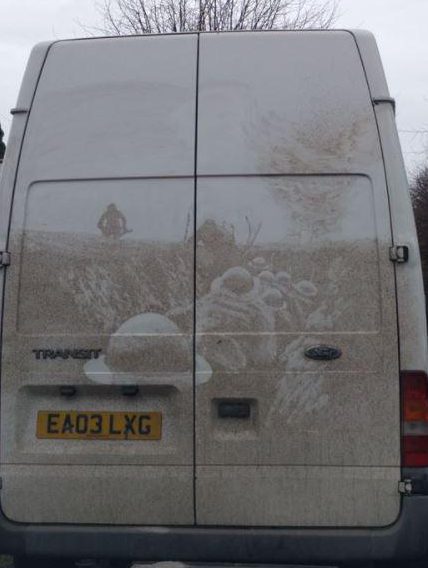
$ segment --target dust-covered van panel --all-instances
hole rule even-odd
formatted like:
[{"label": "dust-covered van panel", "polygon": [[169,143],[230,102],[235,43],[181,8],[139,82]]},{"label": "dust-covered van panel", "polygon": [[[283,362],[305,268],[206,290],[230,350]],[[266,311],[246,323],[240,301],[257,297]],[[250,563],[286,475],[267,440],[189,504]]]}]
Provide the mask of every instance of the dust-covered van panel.
[{"label": "dust-covered van panel", "polygon": [[[201,524],[292,524],[311,524],[314,517],[306,512],[312,507],[318,510],[328,498],[331,509],[320,523],[359,523],[363,516],[351,504],[370,489],[372,500],[378,488],[362,479],[378,475],[392,496],[395,475],[388,470],[399,462],[399,431],[393,427],[399,421],[398,382],[391,380],[396,371],[394,359],[388,355],[396,350],[393,278],[388,254],[390,243],[388,212],[381,193],[375,193],[371,179],[365,176],[210,176],[198,178],[197,238],[196,348],[209,367],[196,370],[196,448],[198,507]],[[321,481],[330,467],[358,467],[362,477],[355,475],[351,493],[338,483],[338,493],[313,495],[312,485],[331,490]],[[297,466],[306,467],[298,500],[291,501],[277,477],[289,478]],[[276,502],[277,507],[259,508],[252,518],[243,493],[235,490],[241,482],[263,501]],[[392,519],[397,512],[395,498],[390,498],[381,511],[368,511],[371,520]],[[247,412],[247,420],[234,418],[233,405]],[[347,499],[336,498],[344,490]],[[259,468],[267,465],[261,476]]]},{"label": "dust-covered van panel", "polygon": [[[8,497],[3,503],[8,517],[18,520],[36,520],[22,508],[23,486],[48,464],[50,469],[62,465],[91,466],[90,483],[81,478],[80,494],[93,512],[92,522],[143,523],[191,523],[193,518],[193,312],[187,308],[193,305],[193,272],[194,180],[187,178],[170,179],[43,182],[32,184],[16,213],[22,217],[22,231],[11,231],[16,271],[11,272],[8,291],[11,305],[6,317],[8,346],[3,378],[3,408],[13,409],[8,417],[2,413],[3,458],[6,463],[33,463],[27,476],[8,478]],[[38,520],[85,523],[87,512],[73,503],[59,515],[61,498],[74,475],[62,475],[53,501],[43,498],[35,508]],[[139,496],[132,498],[132,491],[112,492],[111,487],[119,469]],[[96,483],[97,490],[92,489],[104,463],[118,466]],[[101,497],[103,508],[95,506]],[[120,508],[111,505],[121,499]]]},{"label": "dust-covered van panel", "polygon": [[[7,515],[16,521],[29,520],[26,510],[35,510],[40,522],[86,522],[82,499],[93,513],[92,520],[99,523],[189,524],[193,523],[193,368],[193,313],[187,309],[194,302],[194,161],[195,145],[197,34],[177,35],[56,42],[49,49],[34,96],[22,148],[11,221],[10,246],[13,258],[5,301],[1,428],[3,464],[29,464],[23,477],[10,465],[15,484],[8,483],[8,499],[2,500]],[[59,465],[92,466],[90,484],[78,473],[80,499],[71,498],[65,511],[59,496],[67,494],[73,475],[67,476]],[[136,500],[128,490],[119,493],[111,490],[116,476],[112,469],[99,469],[104,465],[117,465],[126,484],[140,494]],[[57,494],[35,481],[45,465],[57,479]],[[28,500],[24,488],[39,486],[40,510],[35,498]],[[93,483],[99,474],[105,479]]]},{"label": "dust-covered van panel", "polygon": [[309,33],[280,33],[273,31],[260,33],[207,34],[200,37],[200,58],[198,114],[198,175],[208,175],[314,173],[360,173],[369,171],[373,163],[381,160],[380,149],[370,96],[356,43],[349,32],[314,31]]},{"label": "dust-covered van panel", "polygon": [[[179,333],[188,334],[192,332],[192,313],[186,309],[193,304],[193,181],[188,179],[157,179],[151,180],[116,180],[36,183],[29,189],[25,209],[25,219],[22,242],[18,327],[19,333],[30,334],[112,334],[129,319],[143,313],[161,314],[165,316],[185,308],[188,317],[181,318]],[[168,326],[160,327],[158,333],[168,333]],[[55,274],[56,286],[52,289],[52,274]]]},{"label": "dust-covered van panel", "polygon": [[[247,322],[247,332],[322,332],[379,331],[380,319],[379,245],[375,222],[373,188],[369,179],[363,176],[274,176],[266,177],[198,179],[197,251],[198,331],[204,330],[202,320],[216,316],[222,329],[227,329],[227,296],[253,298],[255,305],[259,299],[260,319],[256,317]],[[209,301],[223,296],[226,304],[221,316]],[[276,314],[271,327],[262,318],[269,319],[268,314]],[[244,333],[245,326],[237,331]]]},{"label": "dust-covered van panel", "polygon": [[353,35],[343,31],[269,32],[262,33],[180,34],[55,42],[48,51],[28,117],[18,170],[7,177],[15,180],[4,309],[1,409],[2,507],[8,517],[19,522],[161,525],[317,526],[380,526],[392,523],[399,514],[400,436],[398,345],[391,222],[381,150],[367,81]]},{"label": "dust-covered van panel", "polygon": [[[35,96],[23,152],[24,163],[31,167],[30,182],[36,179],[81,179],[98,177],[188,175],[194,175],[194,154],[197,35],[171,35],[166,37],[153,36],[142,38],[104,38],[93,41],[56,42],[50,49]],[[31,141],[31,152],[27,156],[28,141]]]},{"label": "dust-covered van panel", "polygon": [[[18,272],[11,274],[10,293],[18,312],[8,311],[8,330],[15,328],[16,348],[9,352],[11,374],[4,381],[12,381],[4,396],[15,409],[14,419],[5,421],[3,430],[9,441],[6,458],[15,462],[56,463],[99,463],[190,464],[192,454],[193,340],[193,269],[194,183],[190,178],[171,179],[40,182],[31,185],[22,204],[23,230],[11,233]],[[98,442],[91,440],[84,447],[72,422],[74,413],[90,411],[89,430],[95,431],[106,412],[159,412],[162,417],[161,432],[155,441],[139,442],[135,432],[138,416],[129,413],[128,430],[134,442],[119,434],[109,434],[104,423],[103,432],[107,438]],[[69,435],[69,441],[34,435],[39,411],[51,411],[48,434]],[[131,396],[135,387],[144,389],[144,402],[137,405],[135,396],[123,397],[120,389],[129,385]],[[77,388],[78,398],[60,398],[61,387]],[[14,276],[19,273],[21,278],[14,285]],[[64,418],[59,412],[71,413]]]}]

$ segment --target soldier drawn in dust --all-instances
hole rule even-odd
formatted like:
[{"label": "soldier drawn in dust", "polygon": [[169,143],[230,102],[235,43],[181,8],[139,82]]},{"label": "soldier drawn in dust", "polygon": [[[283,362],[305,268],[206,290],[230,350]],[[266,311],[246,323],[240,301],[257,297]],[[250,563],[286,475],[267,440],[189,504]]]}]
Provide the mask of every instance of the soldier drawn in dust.
[{"label": "soldier drawn in dust", "polygon": [[125,217],[122,212],[118,208],[114,203],[108,205],[107,209],[100,218],[97,225],[104,237],[115,239],[119,239],[127,233],[132,232],[132,228],[131,230],[127,228],[127,222]]},{"label": "soldier drawn in dust", "polygon": [[211,283],[210,291],[197,302],[197,329],[198,333],[197,346],[201,353],[214,371],[230,371],[237,372],[247,368],[264,367],[271,364],[275,357],[276,349],[276,339],[274,334],[275,320],[272,310],[264,303],[260,296],[259,283],[248,270],[240,266],[236,266],[227,270]]}]

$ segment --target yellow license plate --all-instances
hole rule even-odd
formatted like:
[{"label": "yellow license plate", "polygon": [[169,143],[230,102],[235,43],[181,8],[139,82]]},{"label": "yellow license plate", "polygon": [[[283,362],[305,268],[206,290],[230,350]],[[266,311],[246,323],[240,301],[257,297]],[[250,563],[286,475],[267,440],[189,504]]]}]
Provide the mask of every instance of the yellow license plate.
[{"label": "yellow license plate", "polygon": [[36,432],[37,438],[49,439],[114,440],[161,440],[162,416],[161,412],[134,412],[66,411],[49,411],[38,411]]}]

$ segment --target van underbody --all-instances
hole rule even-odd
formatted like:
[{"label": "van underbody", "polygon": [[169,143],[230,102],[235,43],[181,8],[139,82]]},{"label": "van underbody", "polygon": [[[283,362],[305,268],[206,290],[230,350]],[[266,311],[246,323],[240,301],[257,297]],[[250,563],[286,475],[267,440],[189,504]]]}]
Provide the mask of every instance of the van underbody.
[{"label": "van underbody", "polygon": [[358,565],[366,566],[370,563],[383,563],[387,566],[411,566],[428,558],[428,497],[422,496],[403,497],[402,510],[398,521],[389,527],[379,528],[344,529],[242,528],[218,527],[133,527],[45,525],[32,525],[12,523],[2,516],[0,524],[0,544],[2,552],[9,554],[35,556],[51,556],[61,558],[111,558],[145,562],[174,561],[190,563],[261,564],[269,563],[282,564],[333,565],[337,566]]}]

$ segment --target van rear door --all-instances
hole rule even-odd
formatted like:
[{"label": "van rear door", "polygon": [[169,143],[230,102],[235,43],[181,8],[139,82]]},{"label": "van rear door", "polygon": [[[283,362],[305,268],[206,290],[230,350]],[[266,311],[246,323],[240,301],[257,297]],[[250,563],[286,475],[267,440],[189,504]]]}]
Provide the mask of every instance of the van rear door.
[{"label": "van rear door", "polygon": [[[379,526],[394,522],[399,512],[400,442],[398,349],[393,263],[389,259],[391,229],[381,151],[369,90],[353,35],[347,32],[267,32],[201,36],[199,82],[197,176],[197,269],[196,342],[210,369],[197,371],[196,404],[196,491],[198,523],[210,525]],[[210,380],[200,379],[209,372]]]},{"label": "van rear door", "polygon": [[9,518],[21,522],[132,524],[192,524],[193,518],[193,271],[194,151],[197,35],[60,42],[51,46],[42,71],[28,121],[16,183],[9,247],[13,260],[8,273],[5,298],[1,406],[2,458],[2,509]]}]

